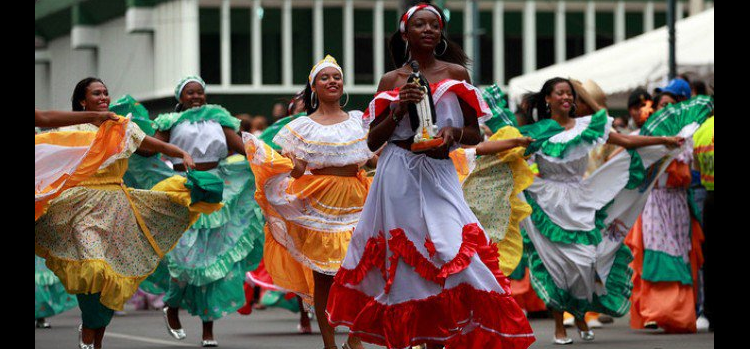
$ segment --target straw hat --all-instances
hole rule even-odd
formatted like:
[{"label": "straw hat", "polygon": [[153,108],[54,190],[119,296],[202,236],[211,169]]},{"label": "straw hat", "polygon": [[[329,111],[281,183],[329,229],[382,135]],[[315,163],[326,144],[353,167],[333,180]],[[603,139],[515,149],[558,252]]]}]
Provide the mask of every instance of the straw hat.
[{"label": "straw hat", "polygon": [[570,79],[576,92],[580,97],[582,101],[588,105],[592,110],[596,111],[607,108],[606,102],[607,96],[597,83],[589,79],[582,83],[579,81],[574,79]]}]

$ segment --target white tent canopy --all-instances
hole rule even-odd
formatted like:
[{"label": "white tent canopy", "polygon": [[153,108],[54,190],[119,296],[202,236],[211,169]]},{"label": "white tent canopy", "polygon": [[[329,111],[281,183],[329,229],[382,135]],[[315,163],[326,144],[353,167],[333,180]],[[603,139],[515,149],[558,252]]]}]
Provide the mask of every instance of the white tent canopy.
[{"label": "white tent canopy", "polygon": [[[524,93],[539,91],[546,80],[555,77],[568,77],[583,81],[590,79],[596,82],[608,96],[608,108],[625,108],[628,94],[637,87],[645,87],[650,91],[655,87],[665,85],[668,73],[668,32],[666,26],[619,43],[562,63],[553,65],[510,80],[508,92],[512,100],[517,104]],[[714,9],[712,8],[699,14],[681,20],[676,23],[676,58],[678,74],[686,73],[701,80],[713,82],[714,74]]]}]

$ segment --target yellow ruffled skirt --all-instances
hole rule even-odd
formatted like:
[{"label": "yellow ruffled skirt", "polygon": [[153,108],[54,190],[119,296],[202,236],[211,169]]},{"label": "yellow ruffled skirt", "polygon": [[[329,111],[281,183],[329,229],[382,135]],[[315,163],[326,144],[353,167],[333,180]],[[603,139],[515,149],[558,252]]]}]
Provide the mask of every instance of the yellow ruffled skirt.
[{"label": "yellow ruffled skirt", "polygon": [[137,290],[139,284],[155,270],[160,260],[172,249],[184,232],[198,217],[199,211],[209,212],[219,208],[220,204],[199,203],[190,208],[190,193],[184,186],[185,178],[173,177],[164,181],[151,190],[140,190],[127,188],[120,184],[99,184],[75,187],[67,190],[51,202],[47,212],[35,222],[35,253],[46,259],[46,266],[56,274],[69,294],[86,294],[101,293],[101,304],[115,310],[122,310],[124,304]]},{"label": "yellow ruffled skirt", "polygon": [[326,175],[304,175],[296,180],[289,175],[293,167],[291,160],[282,156],[260,140],[254,138],[246,141],[246,152],[256,179],[257,190],[255,197],[266,218],[264,256],[265,266],[276,286],[299,294],[310,302],[314,292],[313,271],[324,274],[333,275],[338,271],[345,256],[351,236],[365,202],[371,181],[362,170],[355,176],[349,177]]}]

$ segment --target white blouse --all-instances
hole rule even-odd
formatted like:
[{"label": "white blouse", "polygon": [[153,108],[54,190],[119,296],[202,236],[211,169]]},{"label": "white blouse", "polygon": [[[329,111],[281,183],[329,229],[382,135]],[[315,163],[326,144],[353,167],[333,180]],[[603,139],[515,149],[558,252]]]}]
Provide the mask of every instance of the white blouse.
[{"label": "white blouse", "polygon": [[[188,152],[196,163],[217,162],[227,157],[228,151],[226,138],[222,126],[217,121],[211,120],[206,121],[190,122],[182,122],[174,126],[170,132],[170,143]],[[174,164],[182,164],[184,159],[180,158],[167,157]]]},{"label": "white blouse", "polygon": [[340,167],[353,164],[362,165],[373,156],[367,145],[367,129],[362,120],[362,111],[350,111],[348,120],[330,125],[322,125],[305,116],[300,117],[289,123],[274,137],[273,141],[282,148],[282,153],[291,155],[308,163],[307,169],[311,170],[329,167]]}]

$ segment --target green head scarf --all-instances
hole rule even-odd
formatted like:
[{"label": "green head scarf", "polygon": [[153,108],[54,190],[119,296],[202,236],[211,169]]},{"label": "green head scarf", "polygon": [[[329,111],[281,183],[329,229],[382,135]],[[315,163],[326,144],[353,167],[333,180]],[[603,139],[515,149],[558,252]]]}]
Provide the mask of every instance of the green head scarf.
[{"label": "green head scarf", "polygon": [[177,85],[175,89],[175,97],[179,103],[180,96],[182,91],[188,83],[193,82],[198,82],[204,89],[205,91],[206,85],[204,81],[201,77],[197,76],[189,76],[184,78],[177,84]]}]

